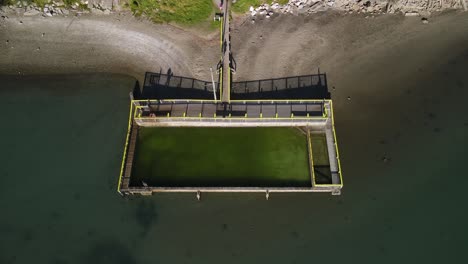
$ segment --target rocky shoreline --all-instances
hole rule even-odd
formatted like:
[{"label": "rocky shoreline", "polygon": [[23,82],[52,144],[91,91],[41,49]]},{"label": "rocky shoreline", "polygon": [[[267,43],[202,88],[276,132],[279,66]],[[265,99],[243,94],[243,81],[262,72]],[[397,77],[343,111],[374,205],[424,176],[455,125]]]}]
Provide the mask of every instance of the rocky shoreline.
[{"label": "rocky shoreline", "polygon": [[249,10],[253,22],[255,22],[255,17],[260,16],[264,16],[268,18],[272,16],[276,13],[297,15],[304,14],[311,14],[325,11],[333,9],[351,14],[364,14],[375,15],[388,13],[392,14],[396,13],[400,13],[406,16],[421,16],[428,17],[432,13],[452,9],[462,9],[467,10],[466,0],[290,0],[287,4],[283,5],[274,2],[271,4],[263,4],[256,8],[251,6]]},{"label": "rocky shoreline", "polygon": [[[256,17],[263,17],[268,18],[276,14],[308,15],[329,10],[335,10],[351,14],[367,14],[371,16],[388,13],[391,14],[399,13],[408,16],[421,16],[425,18],[429,17],[431,13],[454,9],[458,9],[467,10],[467,0],[290,0],[287,4],[281,5],[273,1],[271,4],[263,4],[258,7],[250,7],[248,14],[250,15],[254,24]],[[122,11],[122,6],[119,0],[79,0],[71,5],[67,5],[61,0],[53,0],[41,7],[34,3],[29,3],[26,1],[16,1],[15,5],[1,6],[0,11],[3,19],[8,18],[7,15],[30,16],[37,16],[50,17],[59,15],[63,16],[87,14],[106,15]]]},{"label": "rocky shoreline", "polygon": [[35,2],[18,1],[13,5],[1,6],[0,11],[4,20],[6,15],[35,16],[49,17],[61,15],[62,16],[67,16],[71,15],[78,16],[82,14],[87,14],[108,15],[116,11],[120,11],[121,9],[118,0],[107,0],[103,1],[93,0],[81,0],[69,5],[65,4],[62,0],[57,1],[53,0],[43,6],[38,6]]}]

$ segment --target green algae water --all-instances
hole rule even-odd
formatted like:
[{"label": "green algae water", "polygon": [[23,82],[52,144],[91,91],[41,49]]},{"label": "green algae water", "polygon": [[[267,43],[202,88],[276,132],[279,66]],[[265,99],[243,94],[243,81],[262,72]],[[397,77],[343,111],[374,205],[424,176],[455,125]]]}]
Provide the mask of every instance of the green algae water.
[{"label": "green algae water", "polygon": [[296,128],[139,128],[131,185],[136,186],[142,186],[142,181],[151,186],[180,187],[295,187],[311,187],[306,136]]},{"label": "green algae water", "polygon": [[[135,79],[117,75],[36,76],[20,77],[0,76],[0,210],[0,264],[53,263],[113,263],[311,263],[315,262],[348,263],[467,263],[468,259],[465,253],[468,217],[466,187],[468,183],[466,168],[468,161],[468,78],[468,34],[453,36],[449,42],[451,28],[442,28],[434,41],[422,42],[412,41],[406,46],[393,49],[391,55],[383,60],[373,60],[361,67],[348,65],[347,73],[338,72],[328,75],[334,101],[335,119],[343,171],[344,187],[341,197],[324,194],[271,194],[268,202],[262,194],[202,194],[202,201],[198,202],[193,194],[156,194],[150,197],[119,197],[116,189],[127,125],[129,105],[128,92],[134,88]],[[438,63],[419,64],[419,58],[432,56]],[[409,71],[405,66],[414,64],[421,65]]]}]

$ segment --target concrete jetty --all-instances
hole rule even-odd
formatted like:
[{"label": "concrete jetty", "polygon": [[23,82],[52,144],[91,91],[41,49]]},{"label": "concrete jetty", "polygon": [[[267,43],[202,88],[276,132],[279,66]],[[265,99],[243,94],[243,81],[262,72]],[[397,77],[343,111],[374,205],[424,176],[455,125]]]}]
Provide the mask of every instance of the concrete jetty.
[{"label": "concrete jetty", "polygon": [[[198,80],[190,78],[163,74],[146,73],[143,90],[136,98],[131,97],[128,133],[127,135],[118,186],[118,192],[122,194],[135,194],[148,195],[158,192],[194,192],[199,200],[202,192],[265,192],[267,201],[271,192],[329,192],[335,195],[339,195],[343,186],[342,174],[334,124],[333,105],[329,95],[325,74],[279,78],[264,80],[248,81],[233,83],[231,78],[233,74],[230,35],[229,0],[225,0],[223,8],[223,17],[221,25],[221,60],[219,66],[219,82]],[[312,184],[308,187],[226,187],[222,186],[216,187],[193,186],[175,187],[139,185],[132,186],[131,176],[139,127],[297,127],[303,131],[306,139],[304,144],[308,145],[309,172]],[[314,155],[318,155],[312,147],[312,138],[317,134],[321,135],[323,145],[328,157],[328,164],[314,164]],[[317,181],[316,172],[323,178],[325,165],[328,175],[325,181]]]},{"label": "concrete jetty", "polygon": [[229,103],[230,99],[231,73],[232,75],[230,64],[231,66],[231,60],[230,62],[231,54],[230,31],[229,1],[230,0],[225,0],[223,6],[223,26],[222,37],[223,41],[222,48],[222,102]]}]

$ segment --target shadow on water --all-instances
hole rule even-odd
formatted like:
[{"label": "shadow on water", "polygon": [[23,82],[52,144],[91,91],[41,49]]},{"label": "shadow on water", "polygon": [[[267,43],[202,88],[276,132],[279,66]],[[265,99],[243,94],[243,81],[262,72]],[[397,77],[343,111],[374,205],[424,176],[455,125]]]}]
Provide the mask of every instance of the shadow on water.
[{"label": "shadow on water", "polygon": [[137,223],[138,223],[142,230],[142,236],[146,235],[151,228],[151,227],[157,220],[157,215],[155,205],[151,201],[147,200],[139,200],[137,206],[135,210],[135,219]]},{"label": "shadow on water", "polygon": [[24,231],[22,235],[22,238],[25,243],[32,241],[35,237],[35,233],[33,229],[28,229]]},{"label": "shadow on water", "polygon": [[54,264],[65,264],[69,263],[65,260],[60,258],[56,258],[50,261],[52,262],[49,263]]},{"label": "shadow on water", "polygon": [[120,242],[116,240],[110,239],[106,239],[108,240],[103,240],[93,245],[91,249],[84,255],[83,263],[92,264],[94,263],[99,264],[132,264],[137,263],[135,256],[131,253],[129,249]]},{"label": "shadow on water", "polygon": [[133,94],[134,98],[140,98],[142,97],[142,93],[140,87],[139,81],[136,81],[135,84],[133,91]]},{"label": "shadow on water", "polygon": [[[277,78],[234,82],[231,83],[231,100],[237,100],[276,99],[330,99],[331,97],[328,87],[326,73],[319,73],[315,74]],[[216,96],[220,99],[220,80],[219,76],[215,76],[214,86],[213,82],[178,76],[174,76],[172,71],[169,69],[167,74],[159,73],[146,72],[144,83],[141,91],[137,86],[134,90],[134,99],[199,99],[210,100],[214,99],[213,87],[215,87]]]}]

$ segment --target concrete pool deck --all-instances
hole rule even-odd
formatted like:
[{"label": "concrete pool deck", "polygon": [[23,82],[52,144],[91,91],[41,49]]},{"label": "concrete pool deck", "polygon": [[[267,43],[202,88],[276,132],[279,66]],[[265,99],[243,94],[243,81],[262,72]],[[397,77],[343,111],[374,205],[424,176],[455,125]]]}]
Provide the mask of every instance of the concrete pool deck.
[{"label": "concrete pool deck", "polygon": [[[266,100],[244,101],[231,101],[231,105],[221,104],[215,101],[205,100],[132,100],[130,113],[129,128],[119,184],[118,191],[123,194],[140,194],[147,195],[157,192],[276,192],[330,192],[334,194],[339,194],[343,184],[334,127],[332,101],[328,100]],[[137,138],[134,134],[138,127],[230,127],[294,127],[302,129],[307,137],[307,152],[309,156],[309,173],[311,180],[311,186],[251,186],[247,183],[239,186],[202,186],[189,185],[181,186],[155,186],[145,183],[140,186],[132,186],[131,179],[135,149]],[[311,136],[320,133],[325,140],[329,163],[330,181],[325,183],[316,180],[315,174],[320,172],[317,166],[324,166],[321,164],[313,165],[314,153],[312,149]],[[238,117],[233,117],[232,112],[224,111],[222,115],[205,116],[204,109],[215,109],[220,107],[224,109],[231,109],[236,106],[247,108],[257,108],[257,115],[248,114]],[[189,116],[183,111],[168,111],[166,107],[170,105],[174,109],[174,105],[183,105],[181,109],[193,107],[200,109],[198,116]],[[307,109],[309,104],[321,110],[312,115],[306,111],[292,112],[295,107],[303,107]],[[275,106],[274,117],[264,118],[263,113],[264,105]],[[289,116],[280,117],[277,105],[286,106]]]}]

